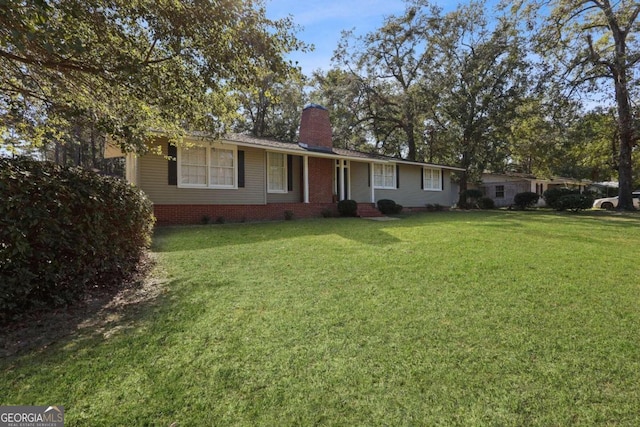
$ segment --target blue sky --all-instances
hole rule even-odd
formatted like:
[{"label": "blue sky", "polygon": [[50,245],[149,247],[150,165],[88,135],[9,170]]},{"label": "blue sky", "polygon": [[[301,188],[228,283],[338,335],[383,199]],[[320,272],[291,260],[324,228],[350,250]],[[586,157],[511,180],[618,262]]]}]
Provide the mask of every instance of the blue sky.
[{"label": "blue sky", "polygon": [[[313,71],[319,68],[325,70],[329,69],[333,52],[340,38],[342,30],[349,30],[355,28],[356,34],[364,34],[381,26],[385,16],[402,14],[406,8],[403,0],[325,0],[321,1],[287,0],[266,0],[267,17],[274,19],[282,18],[292,14],[294,23],[304,28],[298,34],[298,38],[305,42],[315,45],[315,50],[306,54],[300,53],[293,53],[289,58],[300,65],[304,74],[310,76]],[[436,0],[431,2],[438,5],[446,11],[454,9],[461,1],[441,0]]]}]

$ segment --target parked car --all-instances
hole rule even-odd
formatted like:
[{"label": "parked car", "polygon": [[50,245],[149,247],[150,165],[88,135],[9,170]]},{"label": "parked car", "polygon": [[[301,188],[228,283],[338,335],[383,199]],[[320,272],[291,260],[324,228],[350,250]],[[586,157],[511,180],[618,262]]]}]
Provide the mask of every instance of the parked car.
[{"label": "parked car", "polygon": [[[618,196],[610,197],[606,198],[596,199],[593,204],[593,208],[600,208],[608,210],[611,210],[616,208],[618,204]],[[633,204],[636,209],[640,209],[640,191],[634,191],[632,194]]]}]

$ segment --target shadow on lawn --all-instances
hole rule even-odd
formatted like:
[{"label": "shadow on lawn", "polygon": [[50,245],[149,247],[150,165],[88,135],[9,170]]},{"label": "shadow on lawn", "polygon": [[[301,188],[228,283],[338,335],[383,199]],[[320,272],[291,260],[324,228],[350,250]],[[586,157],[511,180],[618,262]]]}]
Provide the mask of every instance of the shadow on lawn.
[{"label": "shadow on lawn", "polygon": [[[235,245],[253,244],[263,242],[276,241],[306,237],[334,235],[349,240],[368,245],[384,246],[401,242],[398,238],[385,231],[390,223],[369,221],[357,218],[330,218],[279,222],[189,226],[160,227],[156,229],[153,240],[152,251],[157,252],[172,252],[190,250],[198,250]],[[178,240],[171,238],[177,235],[181,236]],[[403,221],[393,221],[394,226]]]},{"label": "shadow on lawn", "polygon": [[11,359],[30,352],[41,352],[53,345],[59,343],[63,345],[65,349],[76,348],[83,343],[109,338],[116,333],[131,328],[147,317],[152,308],[161,305],[165,290],[168,286],[166,280],[151,272],[155,264],[154,260],[149,260],[138,277],[124,285],[120,290],[89,292],[83,300],[59,309],[26,313],[22,318],[3,326],[0,332],[0,359]]},{"label": "shadow on lawn", "polygon": [[[163,227],[156,229],[153,241],[152,250],[156,252],[171,252],[207,249],[221,247],[317,236],[335,236],[363,244],[383,247],[401,242],[399,238],[391,234],[387,230],[407,227],[456,225],[455,223],[476,224],[480,227],[495,228],[503,231],[510,228],[516,233],[528,227],[526,223],[533,219],[537,224],[556,223],[560,219],[568,225],[588,225],[611,228],[612,233],[636,230],[640,224],[640,215],[636,213],[626,213],[590,211],[575,213],[546,210],[514,211],[496,210],[494,211],[456,211],[432,213],[421,213],[402,216],[399,221],[385,222],[370,221],[356,218],[331,218],[277,222]],[[180,238],[174,239],[177,234]]]}]

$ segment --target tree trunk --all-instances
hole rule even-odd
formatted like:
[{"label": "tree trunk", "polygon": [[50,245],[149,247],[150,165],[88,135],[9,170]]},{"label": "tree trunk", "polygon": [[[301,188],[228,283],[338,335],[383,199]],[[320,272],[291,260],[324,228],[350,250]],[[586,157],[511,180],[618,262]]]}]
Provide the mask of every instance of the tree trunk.
[{"label": "tree trunk", "polygon": [[618,123],[620,139],[620,144],[618,168],[619,180],[619,189],[618,210],[634,210],[632,195],[633,188],[632,187],[633,178],[632,169],[632,151],[635,140],[633,121],[628,92],[626,74],[623,70],[619,70],[616,76],[615,83],[615,89],[618,114]]},{"label": "tree trunk", "polygon": [[408,155],[407,159],[411,161],[416,161],[417,154],[413,123],[409,123],[405,130],[407,138],[408,151]]},{"label": "tree trunk", "polygon": [[461,172],[460,176],[459,189],[459,196],[458,203],[457,203],[459,208],[466,208],[466,203],[467,203],[465,194],[468,186],[468,173],[465,169],[465,171]]},{"label": "tree trunk", "polygon": [[[469,164],[469,154],[465,151],[462,155],[462,160],[461,165],[465,170],[460,174],[459,191],[458,207],[465,208],[467,202],[465,193],[468,188]],[[468,141],[465,143],[468,144]]]}]

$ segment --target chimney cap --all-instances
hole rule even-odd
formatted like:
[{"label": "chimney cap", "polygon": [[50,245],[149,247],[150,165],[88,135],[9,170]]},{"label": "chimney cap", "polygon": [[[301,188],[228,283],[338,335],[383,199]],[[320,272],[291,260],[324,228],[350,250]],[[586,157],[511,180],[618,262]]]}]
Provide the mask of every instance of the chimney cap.
[{"label": "chimney cap", "polygon": [[323,106],[318,104],[312,103],[311,103],[307,105],[303,108],[303,111],[311,108],[315,108],[323,110],[327,110],[328,109]]}]

